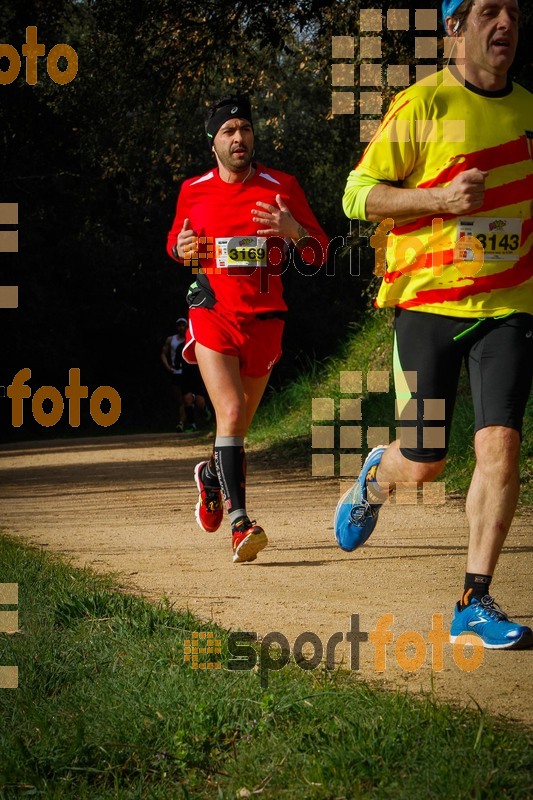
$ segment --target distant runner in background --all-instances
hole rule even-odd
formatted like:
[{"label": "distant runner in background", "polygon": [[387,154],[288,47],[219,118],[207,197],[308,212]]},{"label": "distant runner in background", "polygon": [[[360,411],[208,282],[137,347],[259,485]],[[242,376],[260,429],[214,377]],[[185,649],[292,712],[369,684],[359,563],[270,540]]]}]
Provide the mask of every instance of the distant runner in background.
[{"label": "distant runner in background", "polygon": [[173,393],[178,409],[178,421],[175,428],[178,433],[192,433],[198,429],[199,420],[208,421],[212,418],[204,396],[199,373],[197,368],[188,364],[183,360],[183,349],[186,339],[185,335],[188,327],[188,320],[182,317],[176,320],[176,333],[166,338],[161,353],[161,360],[167,372],[171,377]]}]

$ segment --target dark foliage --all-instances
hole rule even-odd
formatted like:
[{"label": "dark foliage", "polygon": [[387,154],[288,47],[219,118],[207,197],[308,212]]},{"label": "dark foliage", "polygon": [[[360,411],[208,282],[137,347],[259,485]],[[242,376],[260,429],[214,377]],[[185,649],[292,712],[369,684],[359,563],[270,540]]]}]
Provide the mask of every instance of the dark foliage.
[{"label": "dark foliage", "polygon": [[[56,43],[67,42],[79,53],[79,75],[62,87],[48,78],[45,58],[40,58],[37,84],[26,84],[24,63],[16,82],[0,87],[0,201],[19,203],[19,254],[2,254],[3,284],[20,286],[19,309],[2,311],[4,345],[0,383],[7,384],[21,367],[32,368],[32,390],[42,385],[66,386],[69,368],[78,367],[89,390],[108,383],[122,394],[122,418],[113,430],[163,429],[169,425],[169,394],[158,356],[165,337],[172,331],[174,319],[185,311],[184,297],[191,276],[165,256],[165,244],[181,180],[211,166],[201,121],[208,100],[226,90],[238,88],[250,92],[256,112],[257,153],[262,162],[297,175],[329,236],[336,237],[328,270],[312,277],[294,270],[287,277],[286,293],[292,313],[285,337],[285,358],[273,379],[275,385],[286,381],[307,358],[326,357],[366,306],[373,251],[362,250],[363,278],[350,274],[348,259],[340,257],[340,247],[349,230],[340,203],[346,177],[361,150],[357,115],[331,116],[331,36],[358,34],[359,1],[309,0],[223,3],[217,0],[57,0],[7,0],[0,12],[0,36],[20,52],[27,26],[36,24],[47,53]],[[71,431],[65,419],[52,430],[33,425],[27,414],[23,428],[12,431],[6,403],[0,412],[1,436],[44,436]],[[384,33],[385,58],[412,62],[414,32],[399,34]],[[526,87],[531,81],[531,53],[524,45],[517,63],[516,75]],[[531,41],[532,11],[524,11],[523,42]],[[84,430],[96,431],[87,411],[81,418]],[[413,3],[383,1],[378,6],[408,8]]]}]

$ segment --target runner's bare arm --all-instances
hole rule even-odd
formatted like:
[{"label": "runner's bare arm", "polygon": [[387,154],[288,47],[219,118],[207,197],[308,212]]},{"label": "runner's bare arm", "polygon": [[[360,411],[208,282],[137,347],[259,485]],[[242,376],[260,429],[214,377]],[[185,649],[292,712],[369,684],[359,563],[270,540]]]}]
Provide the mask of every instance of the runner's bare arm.
[{"label": "runner's bare arm", "polygon": [[170,363],[170,342],[172,337],[168,337],[165,342],[162,349],[161,354],[161,360],[166,370],[171,373],[174,371]]},{"label": "runner's bare arm", "polygon": [[489,173],[473,168],[458,174],[447,186],[424,189],[398,187],[382,182],[372,187],[366,199],[365,219],[375,222],[390,217],[394,219],[396,225],[400,225],[423,216],[434,214],[467,214],[478,210],[483,204],[486,178]]}]

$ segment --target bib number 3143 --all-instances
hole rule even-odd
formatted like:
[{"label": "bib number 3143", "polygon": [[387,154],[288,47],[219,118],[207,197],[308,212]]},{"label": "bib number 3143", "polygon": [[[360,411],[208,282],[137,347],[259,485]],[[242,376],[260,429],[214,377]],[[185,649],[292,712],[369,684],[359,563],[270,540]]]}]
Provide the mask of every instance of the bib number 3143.
[{"label": "bib number 3143", "polygon": [[522,222],[521,218],[494,218],[483,216],[460,218],[458,225],[458,239],[467,234],[476,237],[483,247],[485,261],[496,261],[500,260],[513,261],[518,259],[520,246]]}]

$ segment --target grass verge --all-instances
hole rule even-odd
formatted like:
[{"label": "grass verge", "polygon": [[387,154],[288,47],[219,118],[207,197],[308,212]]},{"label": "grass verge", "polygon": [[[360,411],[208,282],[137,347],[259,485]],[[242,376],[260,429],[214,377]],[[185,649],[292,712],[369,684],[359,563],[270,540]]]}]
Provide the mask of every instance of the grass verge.
[{"label": "grass verge", "polygon": [[[530,798],[533,792],[533,733],[484,714],[436,704],[430,696],[424,699],[372,689],[355,674],[304,672],[293,664],[271,674],[268,688],[261,688],[258,673],[228,671],[227,633],[163,602],[157,606],[118,591],[111,581],[0,536],[0,582],[19,583],[19,634],[0,634],[0,665],[19,665],[19,689],[0,689],[0,798],[35,796],[50,798],[250,798],[256,796],[271,800],[378,798],[399,800],[416,797],[496,800]],[[221,669],[193,670],[184,660],[184,641],[195,631],[211,631],[222,640]]]},{"label": "grass verge", "polygon": [[[392,371],[393,314],[386,311],[371,311],[358,327],[354,325],[341,351],[321,364],[311,363],[289,385],[278,391],[271,391],[258,411],[249,435],[249,441],[267,451],[267,458],[288,460],[310,467],[312,450],[311,434],[313,398],[334,398],[336,407],[335,425],[339,427],[340,372],[351,370],[361,371],[365,377],[369,371]],[[468,379],[463,368],[455,407],[447,467],[440,480],[445,481],[447,494],[465,496],[475,465],[473,442],[474,421]],[[389,393],[362,393],[362,420],[364,429],[371,426],[389,428],[392,437],[396,425],[392,379]],[[521,458],[521,475],[522,481],[520,503],[533,506],[533,398],[530,398],[525,414]],[[336,455],[343,451],[338,447],[339,435],[336,431]]]}]

